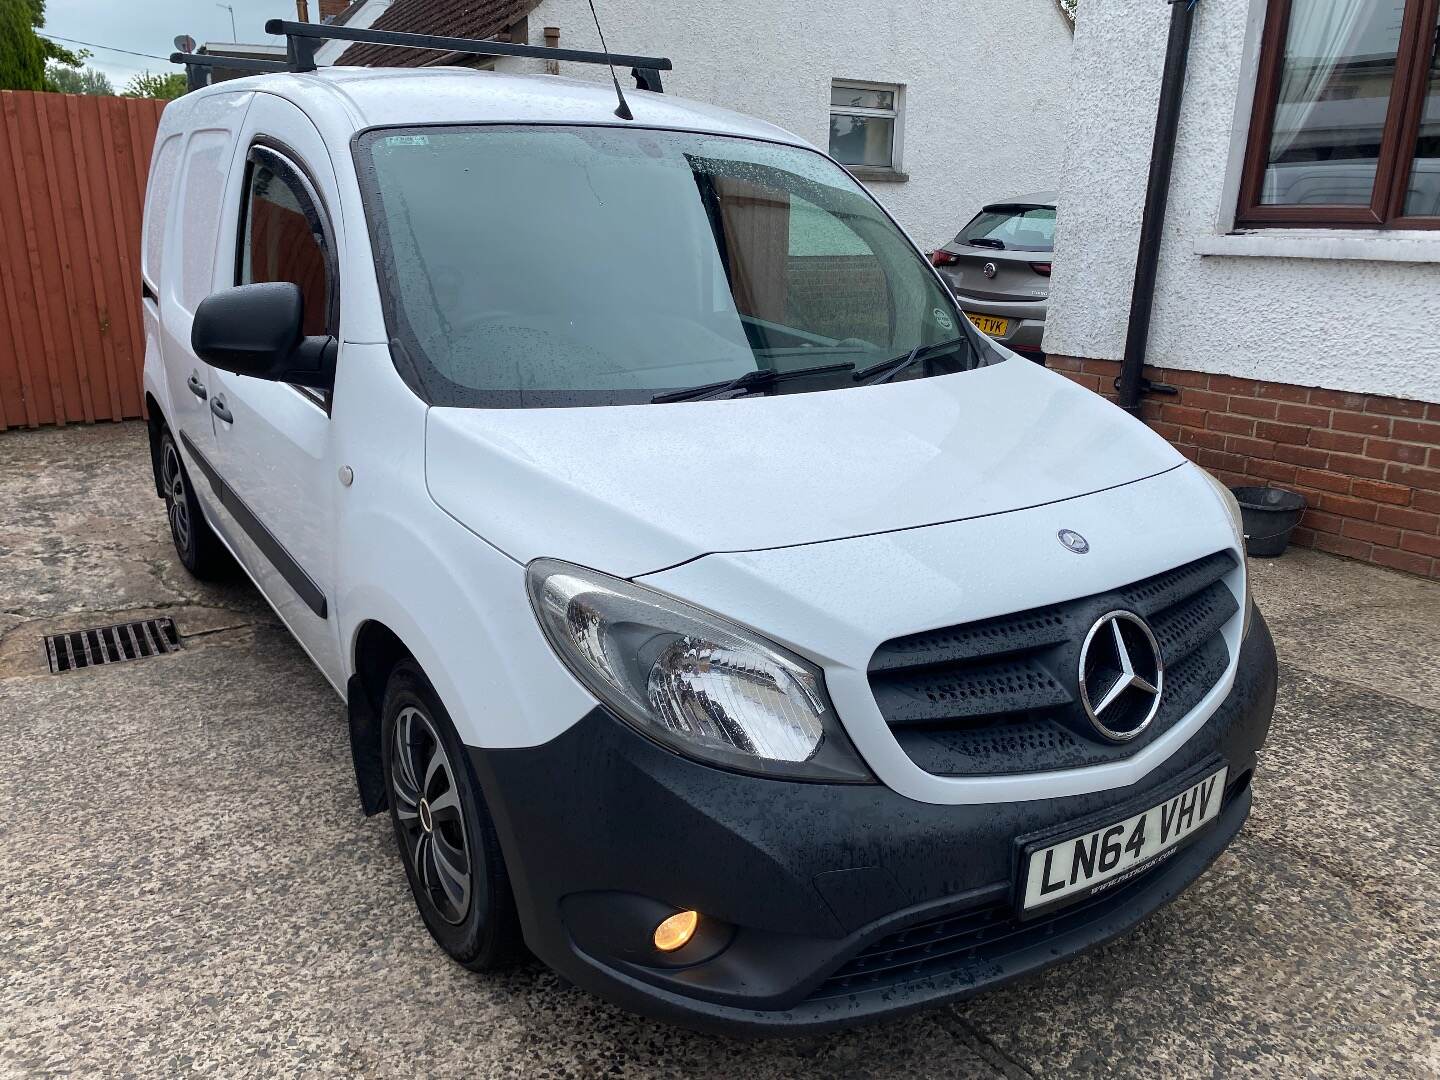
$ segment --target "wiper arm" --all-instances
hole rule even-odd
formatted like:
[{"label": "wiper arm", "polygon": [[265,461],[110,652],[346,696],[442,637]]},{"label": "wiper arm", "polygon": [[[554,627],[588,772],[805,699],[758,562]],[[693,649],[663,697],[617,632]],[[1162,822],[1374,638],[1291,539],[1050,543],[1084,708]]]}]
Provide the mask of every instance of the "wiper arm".
[{"label": "wiper arm", "polygon": [[660,403],[702,400],[719,397],[732,393],[744,393],[798,377],[853,369],[853,363],[837,363],[783,371],[772,369],[759,369],[747,372],[736,378],[663,393],[652,397],[652,403]]},{"label": "wiper arm", "polygon": [[981,237],[966,241],[971,246],[976,246],[989,247],[1000,250],[1006,250],[1006,246],[1003,241],[995,238]]},{"label": "wiper arm", "polygon": [[889,380],[918,361],[936,352],[967,341],[963,336],[938,343],[918,346],[910,352],[869,366],[854,372],[852,377],[855,381],[870,384],[878,384]]}]

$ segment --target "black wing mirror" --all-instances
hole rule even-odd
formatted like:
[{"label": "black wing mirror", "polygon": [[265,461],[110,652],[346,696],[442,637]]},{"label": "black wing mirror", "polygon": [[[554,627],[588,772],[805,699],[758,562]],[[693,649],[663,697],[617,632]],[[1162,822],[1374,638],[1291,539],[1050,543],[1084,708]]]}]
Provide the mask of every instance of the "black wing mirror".
[{"label": "black wing mirror", "polygon": [[225,289],[204,299],[197,308],[192,325],[191,342],[194,353],[209,365],[238,374],[325,390],[332,389],[338,344],[332,336],[303,336],[304,301],[299,286],[286,282],[248,284]]}]

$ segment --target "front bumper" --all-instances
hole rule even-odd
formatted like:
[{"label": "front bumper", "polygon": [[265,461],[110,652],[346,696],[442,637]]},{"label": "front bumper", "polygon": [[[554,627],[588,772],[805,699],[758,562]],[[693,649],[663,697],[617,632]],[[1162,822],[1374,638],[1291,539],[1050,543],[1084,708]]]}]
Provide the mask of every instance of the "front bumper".
[{"label": "front bumper", "polygon": [[[563,735],[537,748],[470,751],[499,831],[528,944],[538,957],[571,981],[628,1008],[699,1028],[740,1034],[816,1030],[909,1011],[989,989],[1115,937],[1173,898],[1203,872],[1241,828],[1251,805],[1250,776],[1269,727],[1275,697],[1276,659],[1268,628],[1256,612],[1230,695],[1181,750],[1133,787],[1049,800],[970,806],[936,805],[908,799],[879,784],[845,785],[787,782],[722,772],[672,754],[598,708]],[[1115,817],[1219,758],[1230,766],[1230,778],[1220,818],[1185,847],[1118,890],[1023,924],[1012,915],[1018,839],[1112,810]],[[702,933],[664,959],[649,945],[655,923],[680,907],[702,911]]]}]

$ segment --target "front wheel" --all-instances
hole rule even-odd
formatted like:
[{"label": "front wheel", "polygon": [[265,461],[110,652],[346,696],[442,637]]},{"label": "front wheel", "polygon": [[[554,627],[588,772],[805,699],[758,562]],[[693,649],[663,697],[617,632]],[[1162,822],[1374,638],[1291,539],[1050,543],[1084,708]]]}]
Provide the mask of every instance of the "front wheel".
[{"label": "front wheel", "polygon": [[472,768],[446,711],[418,665],[406,660],[396,667],[388,682],[382,713],[385,778],[392,822],[401,857],[420,914],[431,935],[452,958],[471,970],[482,971],[504,966],[524,951],[505,865],[492,820]]}]

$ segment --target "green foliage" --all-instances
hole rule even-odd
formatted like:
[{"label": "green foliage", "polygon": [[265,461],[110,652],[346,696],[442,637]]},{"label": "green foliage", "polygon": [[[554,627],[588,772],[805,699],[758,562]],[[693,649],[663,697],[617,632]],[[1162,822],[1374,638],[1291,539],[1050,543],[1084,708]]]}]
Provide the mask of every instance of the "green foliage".
[{"label": "green foliage", "polygon": [[59,93],[112,96],[117,92],[110,80],[104,73],[88,67],[79,68],[69,67],[53,62],[46,67],[46,89]]},{"label": "green foliage", "polygon": [[43,90],[47,88],[46,64],[51,61],[71,68],[82,64],[84,53],[78,54],[36,33],[44,25],[46,0],[0,0],[0,89]]},{"label": "green foliage", "polygon": [[0,0],[0,89],[27,90],[44,90],[46,51],[39,36],[35,32],[36,25],[35,0]]},{"label": "green foliage", "polygon": [[184,74],[176,73],[158,75],[147,72],[131,78],[120,94],[125,97],[172,100],[186,93],[186,78]]}]

